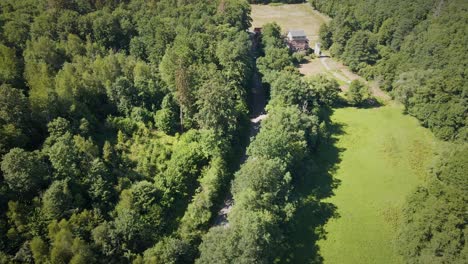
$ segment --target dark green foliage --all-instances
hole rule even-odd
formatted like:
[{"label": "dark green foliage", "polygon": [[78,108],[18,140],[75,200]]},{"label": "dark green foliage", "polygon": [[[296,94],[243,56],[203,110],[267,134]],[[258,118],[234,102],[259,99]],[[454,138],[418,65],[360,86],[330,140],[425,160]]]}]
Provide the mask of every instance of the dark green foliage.
[{"label": "dark green foliage", "polygon": [[349,104],[356,106],[362,105],[369,97],[370,95],[369,89],[365,84],[358,80],[353,80],[355,81],[352,81],[347,92],[346,91],[346,96]]},{"label": "dark green foliage", "polygon": [[110,173],[108,169],[102,161],[96,158],[90,165],[89,173],[87,176],[89,187],[89,191],[88,191],[93,208],[100,209],[102,212],[106,212],[110,210],[113,203],[115,194],[113,189],[112,182],[110,178]]},{"label": "dark green foliage", "polygon": [[129,115],[131,110],[136,104],[136,97],[135,99],[136,91],[131,82],[125,77],[121,77],[116,80],[107,90],[107,95],[110,100],[117,106],[118,111],[126,115]]},{"label": "dark green foliage", "polygon": [[165,202],[169,203],[173,203],[175,199],[185,199],[193,194],[194,189],[192,188],[195,184],[202,168],[208,163],[208,153],[204,153],[203,148],[206,147],[201,145],[201,139],[202,135],[192,130],[183,135],[181,139],[174,148],[171,158],[167,163],[167,169],[156,181],[158,186],[164,191],[163,197]]},{"label": "dark green foliage", "polygon": [[264,25],[262,29],[262,46],[263,48],[268,47],[280,48],[284,47],[284,43],[281,36],[282,34],[281,29],[279,25],[275,23],[269,23],[265,25]]},{"label": "dark green foliage", "polygon": [[466,243],[467,229],[466,224],[468,220],[466,213],[466,208],[468,193],[468,149],[466,144],[450,149],[443,150],[439,155],[438,160],[432,169],[427,184],[414,192],[409,198],[403,214],[403,223],[399,233],[400,251],[408,263],[464,263],[467,257],[468,247]]},{"label": "dark green foliage", "polygon": [[462,0],[446,1],[425,0],[409,1],[400,0],[388,1],[381,0],[377,1],[364,0],[354,1],[342,1],[310,0],[309,2],[317,9],[332,16],[333,20],[327,25],[322,26],[320,34],[324,47],[330,47],[331,54],[340,58],[354,70],[362,74],[367,78],[373,78],[379,80],[385,90],[390,91],[405,104],[408,113],[418,118],[424,126],[428,127],[440,138],[444,140],[467,141],[466,120],[467,107],[466,88],[467,79],[465,70],[468,53],[466,47],[466,19],[467,2]]},{"label": "dark green foliage", "polygon": [[[463,94],[459,94],[461,89],[467,85],[462,78],[453,76],[453,74],[442,70],[428,70],[426,71],[412,71],[401,74],[399,80],[395,81],[394,96],[404,103],[409,114],[413,115],[421,120],[422,124],[432,129],[438,137],[447,140],[456,140],[467,141],[468,131],[465,124],[467,108],[467,99]],[[427,98],[431,98],[428,102]]]},{"label": "dark green foliage", "polygon": [[[264,77],[262,82],[267,82],[271,88],[271,100],[267,107],[268,115],[262,122],[260,131],[252,141],[247,152],[248,158],[236,174],[231,190],[235,202],[228,216],[228,226],[211,228],[206,235],[202,236],[202,242],[199,248],[200,256],[195,263],[273,263],[285,255],[288,250],[285,235],[289,221],[295,213],[296,202],[293,197],[293,182],[304,168],[305,161],[315,145],[320,118],[315,114],[330,105],[337,97],[337,83],[321,77],[305,82],[299,74],[293,70],[289,71],[292,59],[287,50],[275,46],[280,42],[279,28],[275,25],[266,25],[267,30],[263,33],[265,56],[258,59],[258,67]],[[283,59],[279,62],[272,58],[278,55]],[[330,88],[332,92],[324,91],[324,87]]]},{"label": "dark green foliage", "polygon": [[341,90],[340,90],[338,82],[334,79],[329,78],[324,75],[319,75],[308,79],[306,82],[309,87],[309,93],[312,93],[309,100],[313,99],[318,104],[324,107],[330,107],[334,105],[338,100],[338,95]]},{"label": "dark green foliage", "polygon": [[[303,80],[298,72],[284,71],[268,76],[274,79],[270,83],[272,101],[269,103],[276,106],[276,104],[283,105],[298,105],[304,109],[311,110],[318,105],[325,106],[332,106],[338,98],[339,89],[339,85],[334,79],[330,79],[322,75],[316,76]],[[264,78],[264,79],[268,80],[268,78]]]},{"label": "dark green foliage", "polygon": [[28,142],[26,135],[29,134],[28,123],[30,120],[30,109],[27,100],[22,91],[5,84],[0,85],[0,155],[6,154],[10,148],[17,147],[24,147]]},{"label": "dark green foliage", "polygon": [[238,118],[241,114],[237,108],[236,103],[236,99],[235,88],[225,81],[219,73],[215,73],[210,76],[210,80],[208,80],[200,87],[197,104],[200,110],[196,116],[196,118],[201,128],[206,129],[211,129],[220,134],[232,134],[237,128]]},{"label": "dark green foliage", "polygon": [[41,185],[47,179],[47,166],[39,153],[35,152],[31,153],[18,148],[13,148],[3,158],[1,164],[1,168],[5,180],[11,190],[21,195],[30,195],[38,191]]},{"label": "dark green foliage", "polygon": [[332,43],[332,33],[329,24],[325,23],[320,26],[319,35],[321,42],[322,46],[324,49],[328,49],[331,47]]},{"label": "dark green foliage", "polygon": [[[278,101],[278,103],[289,105],[293,104],[302,105],[307,101],[307,90],[308,88],[298,72],[282,71],[273,76],[274,80],[270,84],[271,92],[271,97]],[[274,100],[270,103],[276,103]]]},{"label": "dark green foliage", "polygon": [[265,56],[258,59],[258,67],[260,72],[264,72],[268,70],[278,71],[282,70],[288,66],[292,66],[292,59],[289,55],[289,52],[287,48],[279,48],[269,47],[265,49]]},{"label": "dark green foliage", "polygon": [[356,31],[348,42],[344,51],[342,57],[344,61],[353,71],[357,71],[361,70],[368,65],[374,65],[378,58],[377,45],[377,41],[371,32],[365,31]]},{"label": "dark green foliage", "polygon": [[167,263],[171,264],[186,263],[191,261],[191,252],[190,246],[183,241],[175,238],[170,237],[166,237],[156,244],[156,246],[144,252],[144,263]]},{"label": "dark green foliage", "polygon": [[221,19],[220,23],[227,24],[230,26],[238,28],[240,30],[247,30],[251,25],[250,10],[250,6],[247,1],[229,0],[221,0],[218,7],[217,11],[217,15]]},{"label": "dark green foliage", "polygon": [[0,184],[0,262],[51,263],[124,263],[144,261],[143,254],[148,249],[155,250],[157,261],[185,263],[194,261],[200,239],[209,227],[223,190],[228,185],[232,160],[237,159],[234,149],[239,147],[239,134],[247,117],[247,91],[252,69],[251,42],[247,29],[251,26],[250,5],[243,0],[203,1],[154,1],[130,0],[120,1],[60,0],[20,1],[6,0],[0,2],[0,157],[2,164]]},{"label": "dark green foliage", "polygon": [[218,200],[222,195],[221,190],[228,176],[226,165],[223,160],[219,158],[215,158],[211,162],[208,169],[206,169],[200,179],[200,186],[197,190],[196,194],[193,197],[193,201],[189,204],[180,224],[179,231],[179,235],[186,241],[195,241],[199,240],[201,236],[209,227],[210,222],[214,215],[211,209],[214,205],[214,202]]},{"label": "dark green foliage", "polygon": [[14,47],[13,49],[1,44],[0,45],[0,83],[4,83],[11,82],[18,78],[20,74],[19,69],[19,61],[16,56]]},{"label": "dark green foliage", "polygon": [[73,197],[70,187],[67,181],[54,181],[51,185],[46,191],[43,196],[43,203],[42,210],[45,216],[50,219],[59,219],[64,216],[71,214],[71,211],[76,204],[74,204]]},{"label": "dark green foliage", "polygon": [[269,112],[269,117],[263,122],[261,130],[249,147],[248,154],[257,157],[263,157],[267,159],[271,159],[278,158],[286,164],[294,165],[298,162],[302,160],[306,152],[307,146],[305,131],[310,131],[312,124],[308,116],[302,114],[297,107],[276,107]]},{"label": "dark green foliage", "polygon": [[29,119],[29,108],[27,100],[22,91],[14,88],[9,85],[4,84],[0,86],[0,121],[2,125],[7,124],[12,124],[17,127],[21,128],[25,128]]},{"label": "dark green foliage", "polygon": [[[288,210],[287,206],[283,207],[289,196],[291,176],[286,170],[282,162],[276,159],[268,159],[268,157],[254,156],[259,158],[249,160],[236,174],[232,189],[233,195],[237,203],[242,205],[235,208],[244,212],[266,209],[277,214],[281,214],[283,210]],[[239,215],[232,217],[246,217],[239,212],[235,212]]]},{"label": "dark green foliage", "polygon": [[156,127],[167,134],[172,134],[176,131],[176,127],[178,119],[177,116],[176,111],[173,107],[169,108],[163,107],[163,108],[157,111],[154,118]]}]

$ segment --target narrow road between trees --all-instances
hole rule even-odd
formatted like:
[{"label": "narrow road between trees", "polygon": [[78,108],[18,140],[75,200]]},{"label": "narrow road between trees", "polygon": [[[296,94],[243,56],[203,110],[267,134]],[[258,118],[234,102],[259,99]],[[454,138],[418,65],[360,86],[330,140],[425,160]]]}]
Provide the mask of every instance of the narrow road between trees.
[{"label": "narrow road between trees", "polygon": [[[262,85],[261,79],[256,66],[256,63],[254,63],[254,73],[252,78],[251,97],[250,107],[251,111],[250,116],[250,129],[249,136],[250,140],[249,145],[252,140],[257,134],[260,128],[260,124],[267,116],[265,112],[266,101],[266,97],[265,90]],[[218,213],[215,220],[215,226],[221,226],[228,227],[229,225],[227,217],[234,203],[232,195],[229,189],[228,195],[224,201],[223,206]],[[248,157],[246,151],[248,147],[247,145],[241,159],[241,165],[246,161]]]}]

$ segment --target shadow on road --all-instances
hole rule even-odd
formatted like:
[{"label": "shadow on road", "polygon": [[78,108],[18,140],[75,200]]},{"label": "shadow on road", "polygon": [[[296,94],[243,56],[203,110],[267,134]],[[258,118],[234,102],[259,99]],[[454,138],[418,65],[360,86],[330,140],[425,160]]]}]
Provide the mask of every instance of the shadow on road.
[{"label": "shadow on road", "polygon": [[338,168],[340,161],[340,153],[345,149],[336,147],[337,137],[344,133],[342,124],[335,124],[329,126],[330,136],[322,140],[314,154],[310,156],[309,166],[306,168],[302,178],[297,180],[295,184],[295,192],[298,202],[296,213],[286,234],[290,249],[289,253],[285,257],[281,262],[290,263],[322,263],[323,259],[319,251],[317,241],[321,239],[326,239],[326,233],[323,226],[331,219],[339,217],[336,211],[337,209],[334,204],[322,201],[322,199],[333,196],[335,188],[340,184],[339,180],[332,177]]}]

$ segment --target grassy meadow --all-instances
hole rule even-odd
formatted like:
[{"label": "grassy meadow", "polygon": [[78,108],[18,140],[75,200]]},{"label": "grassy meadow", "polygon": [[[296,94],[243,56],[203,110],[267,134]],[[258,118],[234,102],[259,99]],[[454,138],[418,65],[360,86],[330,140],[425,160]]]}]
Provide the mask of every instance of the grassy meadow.
[{"label": "grassy meadow", "polygon": [[435,139],[429,131],[421,127],[415,118],[402,115],[402,108],[393,104],[384,107],[369,109],[343,108],[336,110],[332,117],[333,122],[340,125],[342,129],[336,139],[336,147],[341,150],[338,166],[333,176],[339,183],[332,196],[323,201],[336,205],[337,216],[329,220],[325,226],[325,238],[318,241],[319,253],[324,259],[324,263],[402,263],[402,258],[397,254],[394,242],[401,210],[405,197],[419,184],[424,180],[425,172],[431,161],[435,144]]},{"label": "grassy meadow", "polygon": [[438,143],[430,131],[420,126],[415,118],[402,114],[402,107],[390,101],[386,106],[365,109],[350,107],[335,109],[331,117],[333,125],[330,129],[332,136],[328,142],[320,145],[315,160],[315,173],[303,178],[296,188],[296,193],[302,198],[292,231],[288,236],[294,249],[285,262],[292,263],[403,263],[395,245],[397,227],[401,217],[401,209],[407,196],[424,181],[427,169],[431,162]]},{"label": "grassy meadow", "polygon": [[321,24],[331,20],[326,16],[321,14],[312,8],[310,4],[305,3],[303,4],[265,5],[251,5],[252,9],[251,15],[253,19],[252,23],[252,27],[261,27],[265,24],[272,22],[278,23],[285,32],[290,29],[292,30],[297,29],[303,29],[313,44],[318,38],[318,33]]}]

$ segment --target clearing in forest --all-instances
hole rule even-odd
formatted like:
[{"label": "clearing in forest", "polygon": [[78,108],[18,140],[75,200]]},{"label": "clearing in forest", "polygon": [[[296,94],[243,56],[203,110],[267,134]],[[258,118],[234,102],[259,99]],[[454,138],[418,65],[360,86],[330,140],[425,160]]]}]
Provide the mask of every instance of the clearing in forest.
[{"label": "clearing in forest", "polygon": [[334,124],[339,126],[341,130],[335,136],[335,148],[340,150],[336,171],[331,175],[339,183],[332,196],[322,201],[333,204],[336,208],[336,217],[329,220],[324,227],[325,238],[318,242],[319,253],[326,263],[403,263],[397,252],[395,242],[398,222],[401,216],[401,209],[407,196],[422,182],[433,155],[435,144],[434,136],[426,129],[421,127],[416,119],[402,114],[402,107],[391,103],[386,106],[368,109],[346,108],[336,109],[332,117]]},{"label": "clearing in forest", "polygon": [[275,22],[281,26],[282,30],[286,32],[290,29],[303,29],[313,46],[313,43],[318,40],[318,34],[320,25],[330,20],[328,17],[313,9],[309,3],[305,3],[303,4],[295,4],[273,5],[251,5],[252,9],[251,15],[253,19],[252,24],[252,28],[257,27],[261,27],[265,24]]},{"label": "clearing in forest", "polygon": [[[295,228],[289,237],[294,249],[287,260],[292,263],[322,262],[327,263],[403,263],[395,244],[397,227],[401,214],[401,209],[407,196],[422,183],[436,147],[436,140],[430,131],[421,127],[416,119],[403,114],[402,106],[394,102],[373,83],[369,83],[373,94],[386,102],[385,106],[368,109],[349,107],[335,109],[331,117],[333,125],[330,129],[332,137],[327,144],[321,144],[315,166],[317,171],[315,176],[296,188],[297,194],[303,196],[302,203],[294,220]],[[279,5],[252,5],[253,27],[260,27],[266,23],[277,22],[285,32],[288,29],[304,29],[310,37],[312,44],[316,41],[320,25],[330,19],[315,11],[309,4]],[[332,58],[322,57],[301,65],[299,69],[303,75],[325,74],[336,79],[344,92],[349,82],[360,77]]]},{"label": "clearing in forest", "polygon": [[[252,9],[251,15],[252,19],[252,31],[254,27],[261,27],[268,23],[275,22],[280,25],[285,34],[290,29],[301,29],[305,31],[312,48],[319,39],[318,35],[320,27],[323,23],[329,22],[330,18],[313,9],[309,3],[302,4],[265,5],[251,5]],[[340,88],[344,91],[346,91],[351,81],[355,79],[365,80],[352,72],[346,67],[332,58],[325,56],[326,57],[316,58],[303,63],[299,66],[299,70],[303,75],[325,74],[336,79],[340,84]],[[386,101],[390,99],[387,95],[380,90],[375,83],[371,82],[369,85],[373,94]],[[324,55],[329,54],[325,51]]]}]

